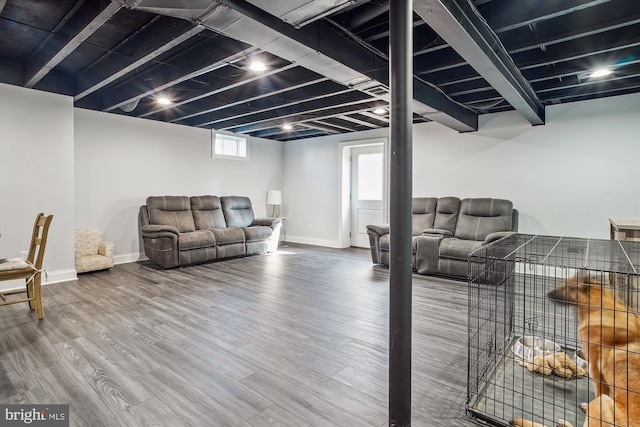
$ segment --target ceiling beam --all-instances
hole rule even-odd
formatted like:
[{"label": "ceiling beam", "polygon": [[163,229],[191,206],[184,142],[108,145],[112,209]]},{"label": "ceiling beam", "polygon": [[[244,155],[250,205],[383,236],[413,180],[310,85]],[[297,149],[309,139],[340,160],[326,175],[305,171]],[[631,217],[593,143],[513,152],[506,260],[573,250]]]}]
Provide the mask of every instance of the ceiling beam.
[{"label": "ceiling beam", "polygon": [[[296,84],[268,91],[251,97],[239,99],[233,102],[229,102],[218,106],[205,109],[201,109],[196,112],[175,118],[170,122],[175,122],[182,121],[203,115],[241,105],[248,105],[254,101],[260,100],[292,91],[309,86],[328,81],[328,78],[320,78],[310,81],[306,81]],[[195,126],[204,126],[215,123],[211,121],[209,122],[201,123]],[[279,108],[279,106],[275,106],[274,108]]]},{"label": "ceiling beam", "polygon": [[165,110],[171,109],[208,97],[227,91],[233,88],[248,84],[255,81],[270,75],[273,75],[297,66],[294,64],[289,64],[281,68],[273,69],[259,75],[255,75],[238,81],[230,85],[215,89],[170,105],[157,107],[141,114],[138,114],[137,117],[147,117]]},{"label": "ceiling beam", "polygon": [[297,112],[285,113],[278,116],[255,120],[250,122],[240,123],[229,123],[217,128],[219,130],[228,130],[237,133],[252,133],[262,129],[281,126],[284,121],[294,124],[299,124],[341,116],[345,114],[355,113],[370,110],[374,107],[373,103],[369,100],[361,100],[336,105]]},{"label": "ceiling beam", "polygon": [[96,11],[96,5],[99,9],[105,2],[104,0],[100,2],[87,2],[87,11],[83,9],[82,13],[77,12],[70,19],[67,26],[67,33],[72,35],[68,38],[60,36],[51,39],[50,43],[55,47],[53,55],[50,55],[51,49],[43,49],[38,56],[32,59],[26,67],[25,80],[24,86],[31,89],[50,72],[54,68],[68,56],[106,22],[112,18],[123,6],[115,2],[107,1],[105,7]]},{"label": "ceiling beam", "polygon": [[[286,108],[300,105],[302,103],[308,103],[312,101],[329,98],[348,93],[353,92],[352,89],[345,88],[343,91],[330,91],[311,96],[307,96],[303,99],[298,99],[288,102],[280,103],[272,105],[266,108],[256,109],[232,116],[226,116],[223,118],[215,120],[211,120],[197,124],[195,126],[215,126],[216,123],[237,119],[249,116],[254,116],[266,112],[276,110],[281,111],[285,111]],[[185,118],[179,118],[171,122],[183,120]],[[228,108],[231,105],[225,105],[224,108]],[[267,94],[270,96],[273,94]]]},{"label": "ceiling beam", "polygon": [[348,121],[349,121],[359,125],[365,126],[371,128],[378,128],[379,126],[366,121],[351,117],[347,115],[342,115],[344,116],[339,116],[339,118]]},{"label": "ceiling beam", "polygon": [[[385,85],[389,86],[389,60],[376,53],[349,37],[334,30],[321,21],[317,21],[301,28],[297,29],[282,20],[245,0],[218,0],[223,4],[259,24],[283,36],[287,39],[333,61]],[[477,130],[478,117],[475,112],[453,101],[442,92],[431,86],[422,80],[414,77],[414,99],[435,111],[424,115],[459,131],[470,131]],[[269,46],[260,46],[264,50],[269,50]],[[340,45],[340,49],[335,48]]]},{"label": "ceiling beam", "polygon": [[[91,69],[78,79],[78,94],[73,98],[76,102],[144,65],[166,52],[203,31],[204,27],[192,25],[186,21],[172,22],[172,26],[165,22],[162,31],[158,31],[151,35],[140,36],[145,39],[132,47],[133,53],[121,56],[111,55],[110,61],[104,61],[98,66]],[[110,105],[106,110],[108,111],[120,105]]]},{"label": "ceiling beam", "polygon": [[[111,111],[117,108],[140,99],[157,93],[185,81],[224,67],[228,66],[241,59],[254,50],[253,48],[244,49],[225,57],[221,57],[224,52],[216,52],[217,56],[210,53],[214,50],[211,46],[222,44],[218,39],[201,43],[195,47],[208,54],[196,56],[194,60],[184,64],[183,69],[176,67],[167,67],[167,72],[150,74],[154,80],[154,86],[142,92],[138,82],[132,81],[125,84],[121,84],[111,90],[102,97],[102,101],[103,111]],[[146,76],[146,72],[141,75]]]},{"label": "ceiling beam", "polygon": [[544,106],[531,87],[515,65],[508,53],[499,41],[497,36],[485,23],[473,5],[465,0],[415,0],[413,5],[414,11],[442,37],[446,42],[517,110],[533,125],[540,125],[545,123],[545,111]]}]

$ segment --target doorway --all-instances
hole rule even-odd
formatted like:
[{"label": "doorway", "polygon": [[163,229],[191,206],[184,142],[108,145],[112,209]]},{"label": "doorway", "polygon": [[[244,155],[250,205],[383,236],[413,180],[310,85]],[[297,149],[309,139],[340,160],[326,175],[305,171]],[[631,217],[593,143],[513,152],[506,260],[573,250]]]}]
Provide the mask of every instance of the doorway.
[{"label": "doorway", "polygon": [[341,144],[342,169],[341,174],[341,229],[340,233],[341,239],[339,247],[352,247],[369,248],[369,242],[366,225],[386,223],[388,217],[387,198],[388,191],[387,184],[387,138],[355,141]]}]

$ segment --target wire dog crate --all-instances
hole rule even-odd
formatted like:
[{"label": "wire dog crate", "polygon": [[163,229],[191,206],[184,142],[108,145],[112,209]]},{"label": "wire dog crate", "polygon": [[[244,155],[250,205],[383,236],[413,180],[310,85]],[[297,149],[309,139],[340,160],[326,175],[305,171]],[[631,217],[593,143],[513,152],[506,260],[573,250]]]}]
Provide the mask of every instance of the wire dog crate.
[{"label": "wire dog crate", "polygon": [[[557,419],[563,419],[577,426],[582,426],[585,417],[580,407],[581,402],[589,402],[594,396],[593,384],[588,375],[588,365],[581,350],[575,306],[555,303],[547,296],[558,284],[579,273],[585,274],[614,289],[617,297],[637,313],[640,308],[638,273],[640,269],[640,242],[586,239],[515,234],[479,249],[469,255],[468,363],[467,412],[471,417],[496,426],[508,426],[511,419],[522,418],[555,427]],[[561,360],[566,369],[548,369],[531,363],[533,356],[545,357],[549,354],[565,354],[569,358]],[[574,372],[567,366],[576,361]]]}]

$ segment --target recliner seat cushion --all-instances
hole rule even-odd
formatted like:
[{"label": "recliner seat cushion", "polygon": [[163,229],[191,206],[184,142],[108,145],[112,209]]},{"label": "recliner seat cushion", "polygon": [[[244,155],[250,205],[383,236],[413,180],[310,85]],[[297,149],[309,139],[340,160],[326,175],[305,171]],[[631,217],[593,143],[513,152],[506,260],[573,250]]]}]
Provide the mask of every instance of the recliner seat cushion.
[{"label": "recliner seat cushion", "polygon": [[216,245],[220,246],[237,243],[245,243],[245,234],[242,228],[234,227],[235,228],[219,229],[214,229],[210,231],[215,235]]},{"label": "recliner seat cushion", "polygon": [[196,231],[196,229],[191,209],[191,204],[188,196],[150,196],[146,200],[149,216],[149,220],[150,224],[159,225],[167,225],[175,227],[180,233]]},{"label": "recliner seat cushion", "polygon": [[179,248],[181,251],[212,246],[215,246],[216,240],[214,233],[210,230],[196,230],[196,231],[184,233],[180,233],[178,236]]},{"label": "recliner seat cushion", "polygon": [[[383,252],[389,252],[390,248],[390,234],[384,234],[386,235],[382,235],[379,239],[379,243],[380,251]],[[413,236],[412,239],[412,253],[415,254],[416,252],[416,237],[418,236]]]},{"label": "recliner seat cushion", "polygon": [[483,243],[482,241],[466,240],[453,237],[454,238],[445,238],[440,242],[439,251],[439,258],[452,258],[467,261],[469,253],[481,247]]},{"label": "recliner seat cushion", "polygon": [[221,228],[227,228],[220,199],[216,196],[208,195],[203,196],[194,196],[190,197],[190,203],[196,229],[200,230]]}]

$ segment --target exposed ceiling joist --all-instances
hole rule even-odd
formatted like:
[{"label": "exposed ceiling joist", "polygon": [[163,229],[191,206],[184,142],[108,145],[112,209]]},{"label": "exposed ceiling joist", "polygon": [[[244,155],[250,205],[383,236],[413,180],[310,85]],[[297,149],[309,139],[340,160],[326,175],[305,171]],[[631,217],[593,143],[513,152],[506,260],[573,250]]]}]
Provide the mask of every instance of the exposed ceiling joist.
[{"label": "exposed ceiling joist", "polygon": [[269,75],[273,75],[295,67],[294,63],[280,68],[271,70],[260,75],[251,76],[236,83],[225,86],[185,100],[168,106],[160,106],[156,108],[139,115],[137,117],[147,117],[159,112],[170,109],[196,101],[231,89],[243,85],[245,85]]},{"label": "exposed ceiling joist", "polygon": [[[304,27],[297,29],[275,16],[244,0],[218,0],[223,4],[243,15],[242,23],[236,22],[224,28],[217,27],[214,22],[206,21],[204,25],[213,25],[215,30],[256,46],[257,40],[244,40],[243,36],[247,34],[246,27],[258,25],[265,27],[265,32],[278,34],[280,38],[263,41],[260,48],[306,67],[326,76],[332,78],[331,72],[340,67],[349,69],[356,73],[379,82],[389,87],[389,61],[351,39],[331,29],[323,22],[314,22]],[[477,114],[471,110],[452,101],[442,92],[435,89],[420,79],[415,78],[413,83],[414,87],[414,99],[424,105],[424,116],[443,123],[459,131],[470,131],[477,130]],[[296,58],[287,56],[297,52],[303,55]],[[336,50],[336,46],[343,47]]]},{"label": "exposed ceiling joist", "polygon": [[[145,51],[141,49],[136,54],[137,60],[130,64],[114,69],[109,69],[118,63],[113,60],[108,67],[103,66],[96,70],[92,70],[90,76],[80,79],[78,83],[79,88],[79,92],[74,98],[75,101],[79,100],[126,75],[171,49],[203,31],[203,27],[191,27],[185,30],[179,29],[176,34],[176,27],[172,26],[161,32],[162,38],[156,36],[153,42],[156,47]],[[107,111],[120,105],[110,106]]]},{"label": "exposed ceiling joist", "polygon": [[[123,6],[114,2],[107,2],[106,6],[95,16],[91,13],[75,13],[68,25],[76,30],[68,40],[61,36],[51,39],[50,43],[62,44],[56,51],[54,55],[50,56],[49,50],[44,50],[36,57],[31,60],[27,66],[26,70],[25,87],[32,88],[45,76],[106,22],[114,16]],[[90,8],[101,7],[105,0],[98,2],[88,2],[86,7]]]},{"label": "exposed ceiling joist", "polygon": [[156,79],[154,87],[144,92],[139,92],[139,89],[133,88],[134,84],[126,85],[121,85],[110,92],[107,96],[103,97],[103,111],[110,111],[141,98],[160,92],[179,83],[228,65],[243,57],[249,52],[253,51],[253,48],[249,48],[224,58],[211,61],[204,55],[198,57],[198,61],[194,61],[187,70],[176,70],[170,74],[166,74],[161,77]]},{"label": "exposed ceiling joist", "polygon": [[[0,82],[73,97],[76,107],[190,126],[221,129],[283,141],[389,126],[389,114],[378,116],[372,111],[389,107],[389,0],[0,0]],[[640,32],[640,1],[618,0],[557,0],[542,2],[535,0],[415,0],[413,60],[413,124],[432,119],[458,131],[475,130],[478,115],[518,109],[534,123],[544,122],[544,106],[640,92]],[[607,69],[611,74],[601,77],[591,76],[596,69]],[[263,61],[266,71],[251,68],[255,60]],[[161,106],[160,100],[169,100],[169,106]]]},{"label": "exposed ceiling joist", "polygon": [[495,34],[484,22],[471,3],[465,0],[414,0],[413,7],[415,12],[428,24],[470,65],[517,110],[531,123],[535,125],[545,124],[545,111],[544,106],[531,87],[515,65]]}]

